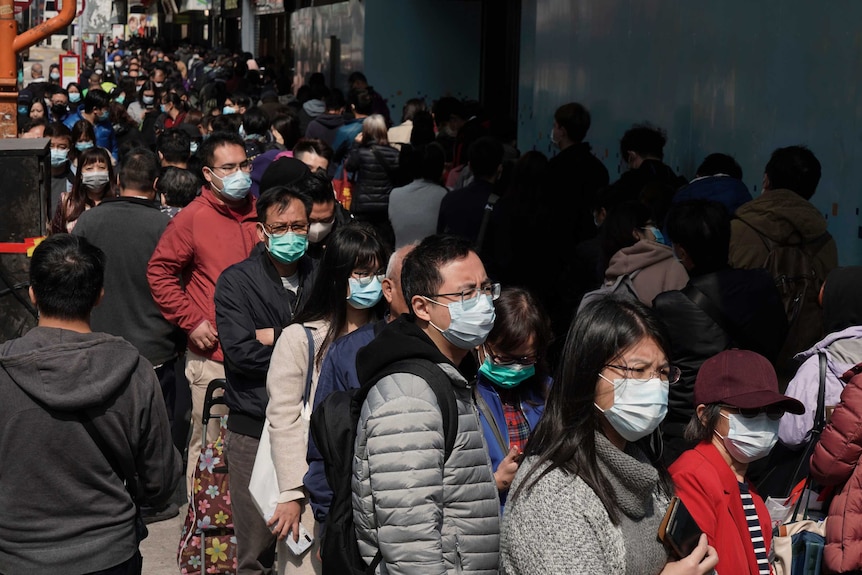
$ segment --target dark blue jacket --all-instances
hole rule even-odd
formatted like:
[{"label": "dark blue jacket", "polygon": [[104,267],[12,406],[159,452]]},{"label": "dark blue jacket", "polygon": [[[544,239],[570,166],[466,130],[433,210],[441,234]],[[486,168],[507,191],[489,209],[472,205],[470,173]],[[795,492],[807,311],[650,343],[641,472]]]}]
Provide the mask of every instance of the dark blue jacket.
[{"label": "dark blue jacket", "polygon": [[[485,379],[480,372],[477,381],[476,391],[488,406],[493,423],[487,418],[484,408],[478,405],[479,417],[492,465],[492,471],[496,470],[509,451],[509,438],[501,399],[494,384]],[[540,392],[541,386],[535,381],[535,376],[521,384],[518,389],[523,389],[521,401],[521,407],[532,432],[544,411],[545,401]],[[505,442],[505,446],[501,446],[493,429],[495,424]],[[501,506],[505,504],[508,491],[500,493]],[[544,384],[550,387],[550,379]]]},{"label": "dark blue jacket", "polygon": [[677,203],[682,201],[699,199],[719,202],[727,208],[729,215],[733,215],[741,205],[751,200],[752,198],[745,184],[736,178],[718,175],[700,178],[693,181],[678,191],[672,199],[672,203]]},{"label": "dark blue jacket", "polygon": [[[335,340],[329,347],[320,370],[313,406],[313,411],[333,391],[346,391],[350,389],[358,389],[360,385],[356,370],[356,357],[359,350],[371,342],[385,323],[385,319],[378,322],[366,324],[353,332]],[[308,491],[315,518],[320,524],[324,524],[332,497],[332,492],[326,479],[324,462],[309,433],[307,458],[308,470],[304,479],[304,485]]]}]

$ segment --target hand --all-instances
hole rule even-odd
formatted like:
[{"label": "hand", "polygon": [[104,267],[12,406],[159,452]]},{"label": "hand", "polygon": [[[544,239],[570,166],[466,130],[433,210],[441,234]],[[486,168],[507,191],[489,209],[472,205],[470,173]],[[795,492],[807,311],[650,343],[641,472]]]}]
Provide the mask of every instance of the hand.
[{"label": "hand", "polygon": [[354,141],[357,143],[362,143],[362,133],[361,131],[355,136]]},{"label": "hand", "polygon": [[194,345],[200,349],[207,350],[216,347],[218,340],[218,333],[209,321],[205,320],[192,331],[189,335],[189,339]]},{"label": "hand", "polygon": [[267,524],[278,540],[283,540],[291,532],[295,542],[298,542],[299,534],[299,527],[301,511],[300,505],[298,501],[289,501],[291,502],[278,503],[275,512]]},{"label": "hand", "polygon": [[509,488],[519,467],[519,460],[521,453],[517,446],[512,446],[506,456],[499,464],[494,476],[498,491],[504,491]]},{"label": "hand", "polygon": [[255,338],[263,345],[271,346],[274,345],[275,333],[274,328],[266,328],[262,329],[255,330]]},{"label": "hand", "polygon": [[678,561],[667,563],[659,575],[705,575],[711,573],[719,561],[717,553],[713,547],[708,545],[706,534],[701,534],[698,544],[690,555]]}]

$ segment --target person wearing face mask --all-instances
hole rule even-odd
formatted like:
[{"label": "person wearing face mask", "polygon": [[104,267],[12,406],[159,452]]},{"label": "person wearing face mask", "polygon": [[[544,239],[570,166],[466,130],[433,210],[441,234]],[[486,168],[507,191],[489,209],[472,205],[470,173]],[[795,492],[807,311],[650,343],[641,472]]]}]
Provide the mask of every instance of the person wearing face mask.
[{"label": "person wearing face mask", "polygon": [[[350,333],[381,316],[380,268],[388,258],[388,250],[373,228],[363,223],[342,227],[333,235],[306,303],[276,341],[266,379],[268,399],[265,410],[280,493],[278,506],[267,524],[273,536],[281,540],[289,536],[297,540],[301,522],[319,543],[319,529],[308,506],[303,480],[308,468],[306,463],[308,427],[321,365],[331,343],[337,338]],[[302,558],[287,556],[294,569],[289,572],[310,574],[320,570],[316,545]],[[308,395],[305,395],[309,366],[312,371]]]},{"label": "person wearing face mask", "polygon": [[70,190],[74,183],[75,175],[70,166],[70,150],[72,146],[72,140],[71,133],[67,127],[57,121],[48,125],[45,129],[44,137],[50,138],[51,184],[51,196],[49,205],[50,209],[49,218],[53,218],[57,206],[62,195]]},{"label": "person wearing face mask", "polygon": [[85,211],[97,206],[104,199],[115,195],[112,187],[113,177],[113,165],[109,154],[102,148],[93,148],[80,153],[78,157],[78,167],[71,191],[62,194],[49,227],[50,233],[71,233],[80,215]]},{"label": "person wearing face mask", "polygon": [[161,91],[155,85],[152,81],[146,81],[137,89],[137,98],[127,106],[127,112],[139,127],[144,120],[144,116],[149,112],[154,112],[156,103],[160,96]]},{"label": "person wearing face mask", "polygon": [[[219,133],[214,135],[198,150],[205,167],[202,171],[206,184],[201,190],[201,194],[173,218],[161,238],[149,263],[147,274],[153,297],[166,319],[180,327],[187,335],[189,348],[186,359],[186,372],[192,395],[192,431],[189,449],[190,454],[200,453],[203,433],[202,413],[206,389],[211,380],[224,377],[224,357],[216,327],[215,306],[213,299],[217,279],[226,268],[247,258],[259,240],[254,198],[248,196],[250,180],[243,142],[235,134]],[[191,475],[198,458],[191,456],[187,470],[188,489],[191,494]],[[217,422],[207,430],[207,439],[215,442],[218,432]]]},{"label": "person wearing face mask", "polygon": [[544,410],[544,405],[551,382],[546,361],[548,349],[552,335],[550,321],[537,300],[526,289],[506,287],[502,291],[500,297],[494,304],[496,316],[493,329],[484,345],[479,348],[480,367],[474,395],[501,502],[504,506],[512,482],[518,469],[529,433],[534,429]]},{"label": "person wearing face mask", "polygon": [[110,120],[110,96],[102,89],[90,89],[87,94],[82,105],[78,106],[77,111],[69,114],[64,123],[70,130],[75,123],[83,119],[90,123],[93,127],[95,132],[95,144],[110,151],[115,161],[118,157],[118,146],[115,133]]},{"label": "person wearing face mask", "polygon": [[511,575],[558,573],[587,574],[709,574],[720,560],[703,535],[690,555],[673,562],[656,536],[673,492],[673,485],[657,454],[658,427],[666,412],[668,389],[679,378],[679,370],[668,363],[666,333],[647,307],[637,301],[607,298],[590,305],[573,321],[566,342],[558,379],[549,392],[544,414],[531,434],[520,469],[510,489],[502,526],[501,549],[503,571]]},{"label": "person wearing face mask", "polygon": [[[392,573],[496,573],[498,569],[499,527],[499,498],[473,404],[469,380],[474,373],[461,373],[457,368],[473,349],[484,344],[494,324],[494,301],[501,289],[487,278],[483,264],[466,239],[436,235],[424,239],[403,261],[401,283],[409,312],[388,323],[371,343],[358,352],[356,362],[358,380],[362,385],[375,383],[365,399],[358,423],[353,464],[353,508],[359,551],[367,564],[378,557],[381,571]],[[398,361],[428,360],[448,378],[459,417],[451,454],[445,459],[445,432],[440,407],[428,382],[420,376],[396,371],[375,381],[374,376]]]},{"label": "person wearing face mask", "polygon": [[219,278],[215,291],[216,325],[225,358],[226,402],[230,412],[226,445],[231,467],[231,504],[238,551],[238,567],[241,572],[265,572],[272,567],[275,538],[254,506],[248,488],[261,433],[264,425],[268,399],[266,383],[275,343],[294,319],[298,309],[307,303],[314,286],[313,264],[305,254],[311,201],[305,192],[303,180],[308,173],[297,172],[293,180],[266,190],[256,202],[258,218],[257,234],[260,241],[248,258],[226,269]]},{"label": "person wearing face mask", "polygon": [[719,572],[738,575],[767,575],[771,573],[768,558],[772,541],[771,519],[762,500],[745,476],[750,464],[767,456],[778,440],[779,421],[785,412],[800,414],[806,411],[802,403],[778,392],[778,381],[775,370],[766,358],[752,351],[734,349],[721,352],[704,362],[698,373],[694,389],[694,403],[697,407],[686,431],[688,439],[700,441],[696,447],[683,453],[669,469],[678,496],[720,557]]}]

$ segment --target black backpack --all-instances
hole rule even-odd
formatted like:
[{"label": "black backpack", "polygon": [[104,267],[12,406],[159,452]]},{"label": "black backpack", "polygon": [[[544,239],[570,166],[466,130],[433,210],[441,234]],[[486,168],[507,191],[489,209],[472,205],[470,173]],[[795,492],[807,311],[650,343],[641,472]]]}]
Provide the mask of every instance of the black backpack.
[{"label": "black backpack", "polygon": [[359,551],[354,528],[351,481],[356,434],[362,406],[372,387],[384,377],[398,373],[407,373],[415,375],[426,381],[435,395],[442,414],[445,441],[444,462],[453,450],[458,427],[458,412],[452,385],[447,375],[431,361],[417,358],[395,362],[373,376],[359,388],[346,391],[334,391],[317,406],[312,414],[310,429],[314,442],[324,462],[327,482],[333,493],[325,525],[325,536],[321,543],[322,575],[358,575],[374,573],[382,558],[379,550],[370,566],[366,564]]}]

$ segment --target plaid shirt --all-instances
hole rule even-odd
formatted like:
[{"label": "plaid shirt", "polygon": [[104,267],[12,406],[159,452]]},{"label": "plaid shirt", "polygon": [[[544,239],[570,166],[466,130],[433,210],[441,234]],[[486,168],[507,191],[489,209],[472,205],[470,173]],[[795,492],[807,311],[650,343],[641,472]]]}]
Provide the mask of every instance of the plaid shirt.
[{"label": "plaid shirt", "polygon": [[517,390],[513,390],[497,389],[501,400],[508,433],[509,443],[510,448],[514,446],[518,447],[519,451],[523,452],[526,443],[531,430],[528,421],[521,408],[520,398]]}]

